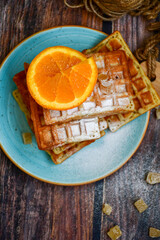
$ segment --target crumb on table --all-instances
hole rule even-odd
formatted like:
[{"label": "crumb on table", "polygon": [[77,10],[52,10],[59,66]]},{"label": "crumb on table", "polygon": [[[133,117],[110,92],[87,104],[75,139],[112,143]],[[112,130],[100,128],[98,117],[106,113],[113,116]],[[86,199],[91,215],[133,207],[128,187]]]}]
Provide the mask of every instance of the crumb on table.
[{"label": "crumb on table", "polygon": [[147,176],[146,181],[147,183],[152,184],[160,183],[160,173],[149,172]]},{"label": "crumb on table", "polygon": [[157,107],[156,110],[156,117],[159,121],[160,117],[160,107]]},{"label": "crumb on table", "polygon": [[141,199],[137,200],[134,204],[137,209],[140,213],[144,212],[148,207],[147,204],[142,200],[144,199]]},{"label": "crumb on table", "polygon": [[111,240],[115,240],[119,239],[122,235],[122,233],[118,225],[115,226],[108,231],[107,233],[108,235],[111,239]]},{"label": "crumb on table", "polygon": [[25,132],[27,133],[22,133],[22,136],[24,144],[31,144],[32,142],[32,137],[30,132]]},{"label": "crumb on table", "polygon": [[112,211],[112,208],[109,204],[105,203],[104,202],[102,209],[103,213],[107,215],[110,215]]},{"label": "crumb on table", "polygon": [[151,238],[155,238],[160,237],[160,230],[152,227],[150,227],[149,230],[149,235]]}]

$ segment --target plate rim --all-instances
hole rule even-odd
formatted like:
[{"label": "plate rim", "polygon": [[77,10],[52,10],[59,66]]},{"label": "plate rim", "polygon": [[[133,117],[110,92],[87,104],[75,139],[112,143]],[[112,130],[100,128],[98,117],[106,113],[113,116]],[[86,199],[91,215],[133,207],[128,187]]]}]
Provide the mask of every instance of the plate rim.
[{"label": "plate rim", "polygon": [[[26,170],[22,167],[10,156],[1,143],[0,144],[1,149],[11,162],[22,171],[28,175],[34,178],[43,182],[61,186],[78,186],[93,183],[103,179],[111,175],[117,171],[126,164],[129,160],[134,154],[137,150],[142,142],[146,133],[148,127],[150,116],[150,111],[148,111],[147,114],[147,118],[143,134],[142,135],[137,146],[132,153],[126,160],[126,161],[121,164],[115,169],[109,173],[105,175],[98,178],[83,182],[75,183],[60,183],[47,180],[44,179],[33,174]],[[61,26],[57,26],[45,29],[37,32],[29,36],[16,45],[7,55],[3,60],[0,65],[0,71],[6,61],[14,51],[17,48],[23,43],[34,36],[46,31],[51,30],[58,28],[68,28],[72,27],[79,28],[83,28],[88,29],[99,32],[100,33],[107,36],[109,34],[107,34],[102,31],[88,27],[84,26],[76,25],[59,25]]]}]

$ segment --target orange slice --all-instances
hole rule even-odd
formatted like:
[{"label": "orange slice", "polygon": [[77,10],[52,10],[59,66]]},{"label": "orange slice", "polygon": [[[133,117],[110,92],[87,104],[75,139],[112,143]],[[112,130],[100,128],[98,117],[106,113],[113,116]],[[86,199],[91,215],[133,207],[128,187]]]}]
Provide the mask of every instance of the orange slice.
[{"label": "orange slice", "polygon": [[97,78],[98,73],[96,64],[94,61],[93,57],[88,59],[81,53],[77,51],[67,47],[58,46],[54,47],[48,48],[43,51],[34,58],[29,67],[27,74],[27,85],[30,93],[37,103],[42,106],[49,109],[60,110],[64,110],[76,107],[83,103],[92,92],[94,88]]}]

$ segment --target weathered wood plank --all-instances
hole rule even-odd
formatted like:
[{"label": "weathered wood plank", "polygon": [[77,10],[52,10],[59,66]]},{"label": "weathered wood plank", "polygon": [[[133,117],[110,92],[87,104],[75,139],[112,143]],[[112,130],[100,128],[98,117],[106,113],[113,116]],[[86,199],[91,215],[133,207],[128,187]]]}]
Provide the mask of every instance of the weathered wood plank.
[{"label": "weathered wood plank", "polygon": [[[10,162],[1,150],[0,153],[0,166],[1,172],[0,176],[1,182],[1,202],[0,239],[4,240],[23,239],[28,240],[33,239],[72,240],[92,239],[92,225],[94,201],[94,184],[77,187],[64,187],[47,184],[34,179],[22,172]],[[20,1],[16,0],[12,1],[2,1],[2,6],[0,28],[1,34],[0,38],[1,54],[1,61],[8,53],[14,47],[21,41],[35,32],[48,28],[61,25],[81,25],[95,28],[100,30],[103,22],[92,14],[88,13],[83,9],[72,10],[63,5],[63,1],[40,0],[36,1],[25,0]]]},{"label": "weathered wood plank", "polygon": [[[106,237],[106,231],[115,225],[119,225],[123,233],[122,240],[149,240],[148,232],[148,228],[153,225],[158,228],[160,225],[160,217],[159,219],[160,211],[160,185],[152,187],[146,183],[145,179],[147,171],[160,172],[159,158],[160,154],[159,150],[160,146],[160,137],[158,133],[160,130],[160,122],[155,117],[155,110],[152,110],[149,125],[145,136],[138,150],[125,166],[113,175],[104,180],[104,201],[110,204],[113,208],[113,212],[109,217],[102,215],[101,235],[101,239],[110,239]],[[148,23],[141,17],[137,17],[125,16],[125,17],[113,23],[113,30],[119,30],[132,51],[134,51],[143,44],[144,40],[150,35],[146,30],[146,26]],[[145,202],[150,206],[143,214],[138,213],[133,204],[138,198],[143,198]]]}]

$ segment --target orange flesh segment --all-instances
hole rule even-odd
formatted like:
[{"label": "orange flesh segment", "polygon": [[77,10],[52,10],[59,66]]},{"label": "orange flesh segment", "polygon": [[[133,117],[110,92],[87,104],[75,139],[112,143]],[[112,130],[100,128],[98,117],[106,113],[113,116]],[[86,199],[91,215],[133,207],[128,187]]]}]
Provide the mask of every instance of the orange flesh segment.
[{"label": "orange flesh segment", "polygon": [[56,53],[52,53],[52,56],[54,60],[57,64],[60,69],[60,70],[64,70],[70,67],[70,56],[64,53],[60,52],[54,52]]},{"label": "orange flesh segment", "polygon": [[78,58],[74,56],[73,55],[70,59],[70,66],[73,66],[81,62],[82,61]]},{"label": "orange flesh segment", "polygon": [[73,101],[75,98],[73,91],[68,78],[66,77],[68,76],[62,75],[61,79],[60,80],[58,85],[56,98],[55,101],[61,103],[67,103]]},{"label": "orange flesh segment", "polygon": [[75,95],[75,97],[80,98],[78,97],[82,96],[86,89],[89,83],[89,80],[76,72],[73,69],[70,74],[69,79],[71,85],[74,93]]},{"label": "orange flesh segment", "polygon": [[80,74],[86,78],[90,78],[92,73],[92,70],[90,65],[89,64],[88,62],[87,64],[85,60],[84,62],[83,62],[80,64],[74,66],[74,71],[78,72]]},{"label": "orange flesh segment", "polygon": [[36,75],[44,77],[47,76],[51,76],[55,75],[55,74],[60,72],[60,69],[56,63],[51,55],[46,55],[48,56],[44,56],[42,60],[41,58],[41,60],[37,65],[35,69],[35,71]]},{"label": "orange flesh segment", "polygon": [[45,82],[43,84],[43,88],[42,85],[38,85],[38,90],[41,96],[47,100],[50,101],[55,101],[57,89],[58,84],[61,78],[61,74],[59,73],[57,74],[53,77],[45,77]]},{"label": "orange flesh segment", "polygon": [[35,76],[34,74],[35,83],[37,86],[41,86],[47,81],[48,81],[49,78],[54,76],[56,74],[60,72],[60,70],[56,63],[54,61],[51,55],[48,55],[44,57],[43,58],[37,65],[35,69]]}]

